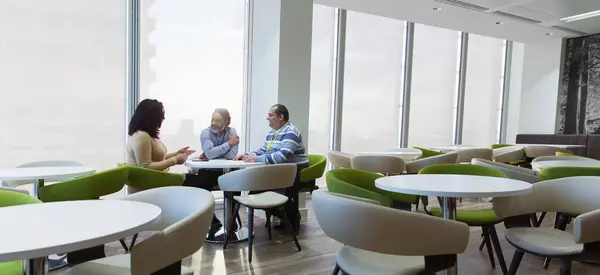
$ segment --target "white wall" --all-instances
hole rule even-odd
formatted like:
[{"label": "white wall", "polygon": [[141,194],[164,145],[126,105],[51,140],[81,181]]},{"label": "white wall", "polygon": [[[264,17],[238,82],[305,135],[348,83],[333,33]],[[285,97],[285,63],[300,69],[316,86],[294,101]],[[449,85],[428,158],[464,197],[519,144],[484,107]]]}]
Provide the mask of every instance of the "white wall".
[{"label": "white wall", "polygon": [[507,138],[507,142],[513,142],[517,134],[555,134],[558,93],[561,83],[562,66],[561,62],[562,48],[563,44],[561,38],[550,42],[534,44],[523,44],[515,43],[513,50],[513,59],[509,100],[509,114]]}]

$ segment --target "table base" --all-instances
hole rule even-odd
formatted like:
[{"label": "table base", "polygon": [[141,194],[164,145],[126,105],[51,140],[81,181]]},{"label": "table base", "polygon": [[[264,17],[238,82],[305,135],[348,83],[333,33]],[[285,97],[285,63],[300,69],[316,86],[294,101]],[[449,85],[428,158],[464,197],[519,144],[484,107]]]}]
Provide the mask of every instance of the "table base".
[{"label": "table base", "polygon": [[48,274],[48,260],[47,256],[42,258],[37,258],[33,259],[25,260],[22,261],[23,274],[26,275],[44,275]]},{"label": "table base", "polygon": [[60,269],[65,267],[68,266],[68,263],[66,259],[66,256],[64,256],[57,259],[48,258],[48,267],[49,271],[52,271]]},{"label": "table base", "polygon": [[[229,243],[233,243],[242,242],[248,240],[249,235],[249,231],[246,227],[242,227],[232,233],[234,234],[229,238]],[[209,238],[207,237],[205,241],[208,243],[217,244],[224,244],[226,234],[224,228],[222,228],[216,233],[215,233],[213,238]]]},{"label": "table base", "polygon": [[[456,198],[444,197],[443,196],[442,201],[443,218],[447,220],[455,220],[456,218]],[[455,262],[457,263],[452,267],[450,269],[444,270],[444,275],[457,275],[458,271],[457,267],[459,262]]]}]

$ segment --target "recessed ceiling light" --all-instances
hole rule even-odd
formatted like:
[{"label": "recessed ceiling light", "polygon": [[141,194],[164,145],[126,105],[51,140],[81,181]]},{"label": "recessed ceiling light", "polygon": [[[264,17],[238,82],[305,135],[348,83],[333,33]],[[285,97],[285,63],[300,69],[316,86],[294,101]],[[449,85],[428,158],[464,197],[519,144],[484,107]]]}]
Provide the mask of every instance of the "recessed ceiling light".
[{"label": "recessed ceiling light", "polygon": [[600,10],[596,10],[596,11],[589,12],[571,16],[559,19],[561,20],[559,21],[566,22],[571,22],[585,19],[593,17],[600,16]]},{"label": "recessed ceiling light", "polygon": [[548,36],[550,36],[554,35],[554,34],[550,32],[551,33],[547,33],[544,35]]},{"label": "recessed ceiling light", "polygon": [[432,8],[433,11],[437,11],[441,10],[441,8],[437,7]]},{"label": "recessed ceiling light", "polygon": [[500,21],[495,22],[496,25],[500,25],[504,24],[504,22]]}]

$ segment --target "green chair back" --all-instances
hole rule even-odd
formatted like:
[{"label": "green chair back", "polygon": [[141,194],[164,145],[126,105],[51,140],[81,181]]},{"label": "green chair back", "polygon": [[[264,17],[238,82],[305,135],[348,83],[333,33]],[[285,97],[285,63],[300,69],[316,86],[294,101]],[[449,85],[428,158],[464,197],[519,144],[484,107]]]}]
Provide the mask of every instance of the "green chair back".
[{"label": "green chair back", "polygon": [[326,173],[326,181],[328,189],[331,192],[357,197],[379,201],[381,205],[389,207],[393,206],[393,201],[391,197],[380,193],[373,190],[374,182],[377,178],[383,177],[382,175],[365,171],[346,168],[336,169],[331,170]]},{"label": "green chair back", "polygon": [[327,161],[326,157],[321,155],[316,155],[308,154],[309,167],[305,168],[300,171],[300,182],[308,182],[322,177],[326,167]]},{"label": "green chair back", "polygon": [[44,202],[69,201],[76,200],[89,200],[98,199],[102,196],[112,194],[121,190],[127,182],[129,171],[128,166],[123,166],[116,168],[110,169],[74,179],[61,182],[51,185],[40,187],[39,192],[39,198]]},{"label": "green chair back", "polygon": [[[41,203],[41,201],[27,194],[11,191],[0,190],[0,207],[7,207],[21,205]],[[23,274],[21,261],[12,261],[8,262],[0,262],[0,274],[5,275],[19,275]],[[4,226],[9,226],[8,224]]]},{"label": "green chair back", "polygon": [[425,158],[440,155],[444,154],[445,153],[441,152],[424,148],[420,147],[413,147],[413,148],[421,151],[422,153],[423,154],[419,157],[421,158]]},{"label": "green chair back", "polygon": [[577,154],[573,154],[565,152],[556,152],[555,155],[558,156],[578,156]]},{"label": "green chair back", "polygon": [[170,186],[182,186],[184,182],[184,176],[183,174],[160,171],[129,165],[123,165],[123,167],[127,167],[129,170],[129,175],[128,180],[126,184],[139,190],[143,190],[161,187]]},{"label": "green chair back", "polygon": [[419,174],[452,174],[469,175],[484,176],[493,177],[508,178],[504,173],[498,170],[492,168],[470,164],[439,164],[435,165],[432,165],[424,168],[419,171]]},{"label": "green chair back", "polygon": [[539,173],[542,180],[549,180],[563,178],[567,177],[584,176],[600,176],[600,168],[592,167],[550,167],[548,168],[541,169]]},{"label": "green chair back", "polygon": [[493,144],[489,147],[492,149],[496,149],[505,147],[514,146],[514,144]]}]

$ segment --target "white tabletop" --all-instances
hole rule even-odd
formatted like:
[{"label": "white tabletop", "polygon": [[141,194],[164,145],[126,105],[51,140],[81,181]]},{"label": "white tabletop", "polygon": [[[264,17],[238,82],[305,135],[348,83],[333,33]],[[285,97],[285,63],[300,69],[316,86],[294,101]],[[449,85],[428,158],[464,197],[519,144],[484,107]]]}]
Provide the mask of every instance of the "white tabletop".
[{"label": "white tabletop", "polygon": [[160,219],[161,209],[155,205],[139,202],[115,200],[94,200],[90,201],[73,201],[24,205],[0,208],[0,218],[5,221],[10,221],[10,225],[6,224],[0,227],[0,262],[44,257],[50,255],[74,251],[107,243],[131,236],[149,228]]},{"label": "white tabletop", "polygon": [[581,160],[555,160],[541,161],[531,162],[532,170],[539,171],[544,168],[557,167],[591,167],[600,168],[600,161],[595,160],[591,159],[585,159]]},{"label": "white tabletop", "polygon": [[234,160],[217,159],[213,160],[203,161],[198,161],[188,160],[185,164],[185,166],[192,168],[217,169],[234,168],[244,168],[256,166],[265,165],[265,163],[261,162],[247,162]]},{"label": "white tabletop", "polygon": [[489,197],[506,197],[526,194],[531,191],[531,184],[523,181],[503,178],[463,175],[431,174],[425,175],[406,175],[383,177],[375,180],[375,185],[380,189],[392,192],[426,196],[451,197],[468,197],[472,198]]},{"label": "white tabletop", "polygon": [[64,166],[60,167],[36,167],[18,168],[0,169],[0,180],[40,180],[55,181],[62,180],[66,178],[73,178],[88,175],[94,173],[96,169],[85,167]]},{"label": "white tabletop", "polygon": [[541,146],[554,147],[563,149],[567,149],[584,148],[587,146],[583,145],[578,145],[560,144],[515,144],[518,146],[522,146],[526,147],[531,146]]},{"label": "white tabletop", "polygon": [[443,152],[448,152],[463,149],[473,148],[477,148],[476,146],[466,145],[449,145],[447,146],[443,146],[429,147],[430,149],[437,150]]},{"label": "white tabletop", "polygon": [[358,155],[364,155],[385,156],[394,156],[402,158],[405,160],[412,160],[422,155],[422,153],[420,150],[407,148],[399,148],[401,149],[396,149],[388,151],[382,151],[360,152],[356,154]]}]

